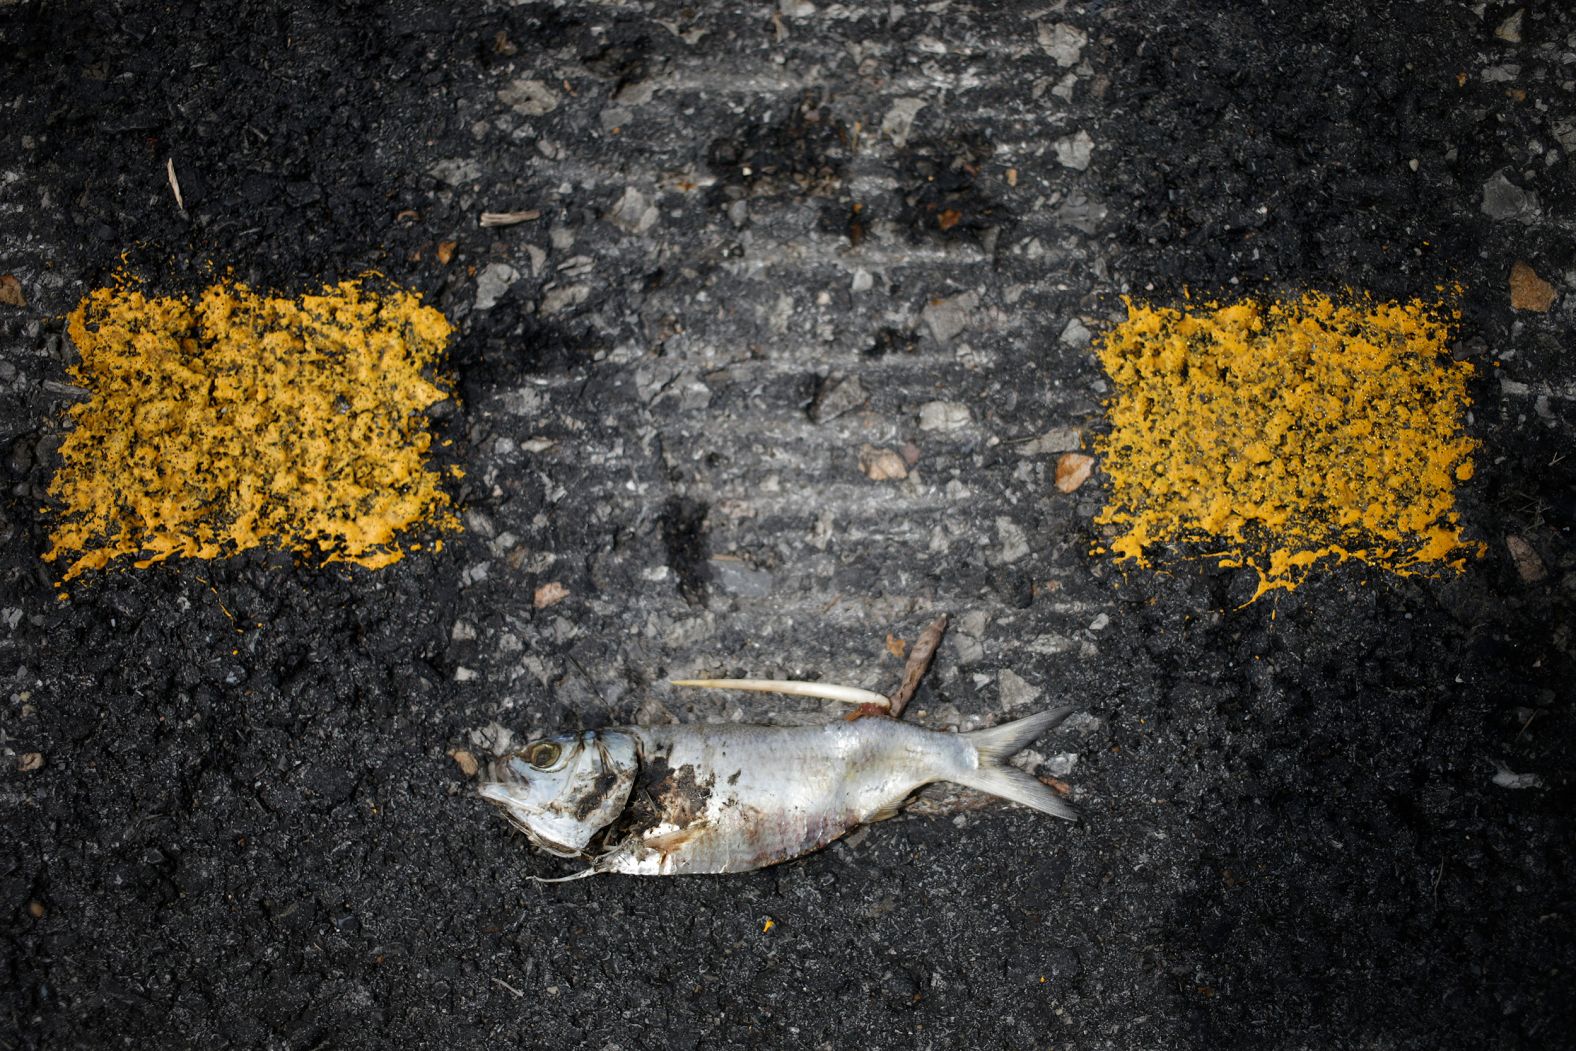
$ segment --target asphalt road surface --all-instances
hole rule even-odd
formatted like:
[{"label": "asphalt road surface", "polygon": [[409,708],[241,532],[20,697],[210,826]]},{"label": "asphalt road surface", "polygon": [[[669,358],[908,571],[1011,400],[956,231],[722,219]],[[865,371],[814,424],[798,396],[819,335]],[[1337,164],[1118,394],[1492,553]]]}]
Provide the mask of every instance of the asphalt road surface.
[{"label": "asphalt road surface", "polygon": [[[1561,1048],[1573,1032],[1573,608],[1576,592],[1576,16],[1562,3],[957,2],[878,4],[0,3],[0,274],[0,687],[0,1047],[517,1048]],[[60,588],[48,494],[75,389],[64,315],[119,270],[161,294],[193,294],[223,274],[292,296],[372,269],[421,294],[456,326],[447,366],[458,394],[429,413],[463,529],[379,571],[270,551],[91,572]],[[1460,573],[1397,575],[1346,564],[1251,603],[1255,574],[1192,558],[1149,572],[1094,554],[1103,480],[1058,492],[1054,433],[1099,434],[1108,385],[1090,343],[1126,314],[1122,301],[1353,290],[1402,300],[1460,287],[1455,356],[1475,363],[1468,431],[1483,445],[1458,507],[1482,554]],[[811,856],[743,876],[534,883],[573,868],[539,853],[479,799],[462,760],[546,730],[634,721],[821,718],[815,703],[678,693],[665,680],[702,673],[827,679],[887,691],[902,673],[899,650],[942,610],[954,623],[910,712],[925,725],[970,728],[1065,700],[1082,710],[1028,760],[1071,785],[1082,824],[946,794]],[[1514,309],[1509,274],[1522,261],[1555,293],[1544,309]],[[905,477],[872,477],[869,447],[898,453]],[[481,212],[538,212],[510,226],[480,226]]]}]

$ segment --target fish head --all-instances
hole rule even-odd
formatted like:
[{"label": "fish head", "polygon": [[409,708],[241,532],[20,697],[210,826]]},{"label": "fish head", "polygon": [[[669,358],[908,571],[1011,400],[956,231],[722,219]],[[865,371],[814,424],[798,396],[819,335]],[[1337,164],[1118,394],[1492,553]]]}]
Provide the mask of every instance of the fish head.
[{"label": "fish head", "polygon": [[498,758],[488,766],[488,780],[479,787],[480,796],[503,807],[509,819],[542,849],[562,857],[580,856],[592,837],[620,814],[627,802],[639,767],[634,740],[618,731],[587,731],[537,739],[518,751]]}]

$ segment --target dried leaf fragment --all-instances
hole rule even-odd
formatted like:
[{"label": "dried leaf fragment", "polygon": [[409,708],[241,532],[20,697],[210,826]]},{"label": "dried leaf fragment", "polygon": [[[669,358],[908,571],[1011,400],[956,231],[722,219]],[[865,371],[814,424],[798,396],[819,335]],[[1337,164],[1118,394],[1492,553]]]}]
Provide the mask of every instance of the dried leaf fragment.
[{"label": "dried leaf fragment", "polygon": [[1534,583],[1546,578],[1547,570],[1541,558],[1531,543],[1520,535],[1510,534],[1505,537],[1506,546],[1518,573],[1525,582]]},{"label": "dried leaf fragment", "polygon": [[907,650],[907,645],[906,641],[893,635],[888,633],[885,644],[887,651],[895,657],[902,659],[905,655]]},{"label": "dried leaf fragment", "polygon": [[27,752],[19,755],[17,759],[17,769],[21,772],[31,772],[41,769],[44,765],[44,755],[39,752]]},{"label": "dried leaf fragment", "polygon": [[186,213],[183,198],[172,157],[167,159],[166,171],[169,184],[178,209],[184,217]]},{"label": "dried leaf fragment", "polygon": [[562,584],[555,581],[539,586],[534,593],[533,603],[536,609],[545,609],[562,601],[570,595],[569,590]]},{"label": "dried leaf fragment", "polygon": [[[944,634],[949,621],[947,614],[942,614],[928,625],[915,642],[908,658],[902,681],[894,692],[889,695],[890,707],[888,714],[895,719],[900,717],[913,697],[929,667]],[[862,706],[862,714],[881,714],[878,712],[866,712]]]},{"label": "dried leaf fragment", "polygon": [[1063,797],[1071,797],[1071,786],[1066,782],[1053,776],[1046,775],[1036,778],[1042,783],[1051,788]]},{"label": "dried leaf fragment", "polygon": [[1555,291],[1552,285],[1540,277],[1530,265],[1518,260],[1512,267],[1509,282],[1512,309],[1523,311],[1547,312],[1555,300]]},{"label": "dried leaf fragment", "polygon": [[457,241],[450,240],[441,242],[437,245],[436,256],[441,265],[448,265],[451,261],[457,246]]},{"label": "dried leaf fragment", "polygon": [[867,444],[861,447],[859,454],[860,469],[869,478],[876,481],[901,480],[908,476],[908,468],[903,457],[898,453],[888,449],[878,448]]},{"label": "dried leaf fragment", "polygon": [[1071,493],[1078,489],[1091,475],[1095,461],[1090,455],[1073,452],[1062,454],[1058,460],[1055,472],[1054,485],[1062,493]]},{"label": "dried leaf fragment", "polygon": [[26,306],[26,300],[22,290],[20,281],[14,274],[6,274],[0,277],[0,304],[21,308]]}]

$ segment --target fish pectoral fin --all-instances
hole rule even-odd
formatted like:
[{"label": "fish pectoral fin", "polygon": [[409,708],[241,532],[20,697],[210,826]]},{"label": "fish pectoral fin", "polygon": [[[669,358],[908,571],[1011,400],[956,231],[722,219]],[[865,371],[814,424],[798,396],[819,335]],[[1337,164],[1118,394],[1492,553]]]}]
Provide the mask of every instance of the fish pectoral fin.
[{"label": "fish pectoral fin", "polygon": [[641,837],[641,844],[646,848],[662,854],[670,854],[679,850],[700,834],[703,828],[697,824],[685,828]]},{"label": "fish pectoral fin", "polygon": [[581,871],[563,877],[551,878],[532,875],[525,877],[529,880],[546,884],[553,884],[573,881],[597,875],[602,871],[594,866]]},{"label": "fish pectoral fin", "polygon": [[874,824],[878,821],[885,821],[899,815],[919,793],[918,788],[902,798],[878,808],[867,818],[862,819],[859,824]]},{"label": "fish pectoral fin", "polygon": [[905,801],[900,801],[882,807],[865,817],[863,823],[869,824],[887,820],[897,815],[903,808]]}]

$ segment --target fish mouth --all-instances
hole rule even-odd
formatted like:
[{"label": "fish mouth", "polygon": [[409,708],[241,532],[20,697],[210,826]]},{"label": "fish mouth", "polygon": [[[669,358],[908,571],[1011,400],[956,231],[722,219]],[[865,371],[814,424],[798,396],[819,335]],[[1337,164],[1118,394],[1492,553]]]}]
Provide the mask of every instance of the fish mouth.
[{"label": "fish mouth", "polygon": [[533,844],[551,854],[565,858],[576,858],[582,856],[583,850],[563,844],[546,837],[529,822],[528,817],[536,815],[540,811],[522,805],[511,793],[511,785],[504,782],[487,782],[478,786],[478,793],[483,799],[501,806],[508,821],[526,835]]},{"label": "fish mouth", "polygon": [[484,775],[485,779],[477,787],[477,792],[483,799],[507,808],[522,808],[522,801],[519,797],[521,790],[529,784],[508,769],[507,757],[498,757],[486,764]]},{"label": "fish mouth", "polygon": [[499,781],[494,781],[481,784],[478,788],[478,794],[485,800],[501,805],[508,806],[514,803],[507,784]]}]

